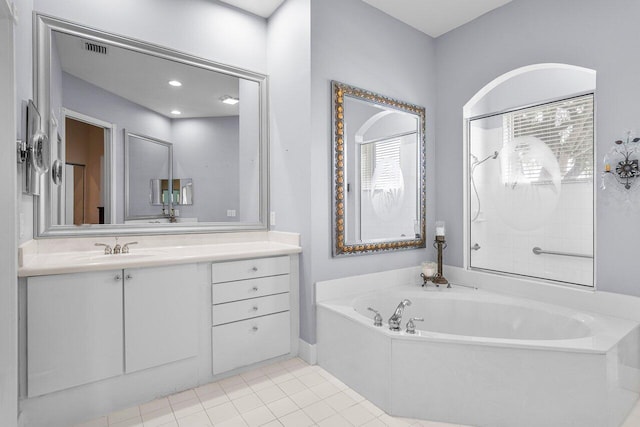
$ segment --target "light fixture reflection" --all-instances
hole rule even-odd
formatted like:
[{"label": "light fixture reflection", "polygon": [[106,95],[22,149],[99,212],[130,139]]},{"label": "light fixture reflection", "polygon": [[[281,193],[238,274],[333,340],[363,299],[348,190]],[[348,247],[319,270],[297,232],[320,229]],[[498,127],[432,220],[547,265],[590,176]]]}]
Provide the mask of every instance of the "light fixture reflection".
[{"label": "light fixture reflection", "polygon": [[183,85],[182,84],[180,81],[174,80],[172,80],[168,82],[168,84],[175,87],[179,87]]},{"label": "light fixture reflection", "polygon": [[172,109],[171,114],[176,115],[180,115],[182,114],[181,111],[177,110],[173,110]]},{"label": "light fixture reflection", "polygon": [[226,103],[224,104],[234,105],[238,103],[239,103],[239,99],[228,95],[226,95],[220,98],[221,102]]}]

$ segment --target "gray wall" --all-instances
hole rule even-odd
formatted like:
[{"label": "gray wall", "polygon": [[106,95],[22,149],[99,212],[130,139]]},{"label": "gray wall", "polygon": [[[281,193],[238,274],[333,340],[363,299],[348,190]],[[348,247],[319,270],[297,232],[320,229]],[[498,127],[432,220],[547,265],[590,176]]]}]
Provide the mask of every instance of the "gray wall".
[{"label": "gray wall", "polygon": [[227,210],[239,210],[239,178],[238,174],[239,156],[239,146],[238,142],[239,126],[238,115],[228,117],[181,119],[172,120],[172,136],[174,164],[174,178],[193,178],[193,205],[176,206],[182,218],[196,218],[200,222],[238,221],[238,217],[227,218]]},{"label": "gray wall", "polygon": [[[556,62],[591,68],[597,71],[596,117],[597,171],[602,167],[601,158],[610,148],[613,141],[622,137],[626,129],[640,130],[640,103],[636,100],[640,90],[639,65],[640,39],[637,34],[637,18],[640,14],[640,3],[636,0],[581,0],[517,0],[437,39],[437,112],[438,122],[436,138],[437,166],[437,215],[448,222],[448,244],[445,263],[459,266],[463,265],[463,154],[462,107],[482,87],[505,72],[530,64]],[[607,194],[598,189],[596,216],[596,286],[601,290],[640,296],[640,289],[633,278],[640,275],[640,266],[637,262],[637,242],[640,237],[636,216],[614,204],[607,205]]]},{"label": "gray wall", "polygon": [[305,255],[312,258],[311,279],[305,283],[303,308],[310,317],[301,324],[302,339],[315,343],[315,315],[312,304],[312,284],[318,281],[417,265],[434,256],[431,244],[427,249],[394,252],[353,257],[331,258],[331,251],[331,128],[331,98],[330,81],[335,80],[425,107],[426,111],[427,177],[427,240],[433,237],[435,181],[434,167],[435,103],[436,96],[435,65],[435,44],[432,38],[394,19],[359,0],[311,0],[311,11],[311,154],[310,172],[311,178],[311,234],[306,238],[311,240],[311,250]]}]

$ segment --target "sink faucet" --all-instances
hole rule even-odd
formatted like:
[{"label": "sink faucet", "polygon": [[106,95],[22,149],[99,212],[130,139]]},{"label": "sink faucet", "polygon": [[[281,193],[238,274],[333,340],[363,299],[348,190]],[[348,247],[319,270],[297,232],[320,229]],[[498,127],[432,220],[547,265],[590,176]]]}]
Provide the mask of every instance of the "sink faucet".
[{"label": "sink faucet", "polygon": [[130,242],[126,243],[122,246],[121,251],[122,254],[126,254],[129,253],[129,246],[131,245],[138,244],[138,242],[136,241],[132,242]]},{"label": "sink faucet", "polygon": [[98,246],[103,246],[105,247],[104,251],[105,255],[113,254],[112,253],[112,249],[110,246],[110,245],[102,243],[96,243],[93,245]]},{"label": "sink faucet", "polygon": [[393,314],[388,321],[389,325],[389,329],[393,331],[400,331],[400,325],[402,318],[403,312],[406,306],[411,306],[411,301],[407,299],[402,300]]}]

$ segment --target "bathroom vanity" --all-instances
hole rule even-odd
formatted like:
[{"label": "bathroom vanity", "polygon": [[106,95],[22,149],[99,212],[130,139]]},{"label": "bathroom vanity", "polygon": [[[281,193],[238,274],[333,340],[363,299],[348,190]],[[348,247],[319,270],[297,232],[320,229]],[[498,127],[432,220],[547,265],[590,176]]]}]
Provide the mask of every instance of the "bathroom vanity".
[{"label": "bathroom vanity", "polygon": [[[23,245],[20,250],[21,336],[21,391],[23,411],[28,421],[38,425],[44,420],[50,420],[52,425],[63,425],[146,401],[240,372],[268,360],[296,356],[298,347],[298,255],[301,251],[296,234],[270,232],[249,232],[218,235],[145,236],[132,239],[140,242],[127,254],[107,254],[93,245],[109,239],[92,238],[35,240]],[[95,392],[109,398],[95,406]],[[61,405],[70,407],[70,411],[56,411]]]}]

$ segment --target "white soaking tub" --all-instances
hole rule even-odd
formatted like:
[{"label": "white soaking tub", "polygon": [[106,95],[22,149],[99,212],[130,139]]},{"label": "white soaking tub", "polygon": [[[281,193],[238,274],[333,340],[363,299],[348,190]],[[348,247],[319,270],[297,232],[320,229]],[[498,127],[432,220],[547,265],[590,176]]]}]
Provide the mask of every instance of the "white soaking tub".
[{"label": "white soaking tub", "polygon": [[[317,305],[317,354],[319,364],[374,403],[393,415],[477,426],[532,427],[550,426],[615,427],[620,425],[637,399],[639,388],[640,329],[637,322],[572,309],[465,287],[423,289],[417,286],[402,286],[340,299],[320,301]],[[402,299],[408,299],[413,303],[405,308],[400,332],[390,331],[386,322]],[[416,334],[407,334],[404,329],[410,317],[423,317],[425,322],[416,322]],[[375,327],[368,306],[380,311],[384,320],[383,327]]]}]

